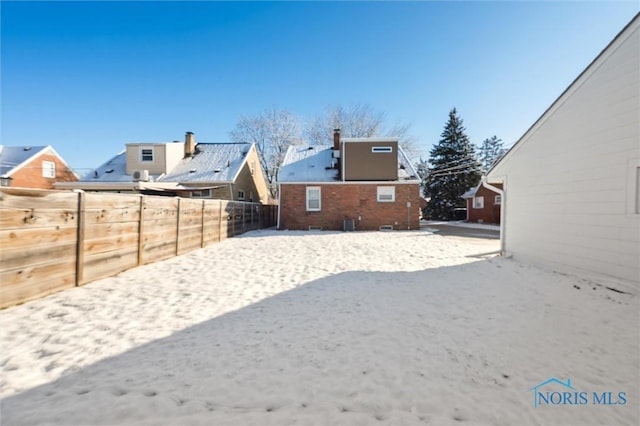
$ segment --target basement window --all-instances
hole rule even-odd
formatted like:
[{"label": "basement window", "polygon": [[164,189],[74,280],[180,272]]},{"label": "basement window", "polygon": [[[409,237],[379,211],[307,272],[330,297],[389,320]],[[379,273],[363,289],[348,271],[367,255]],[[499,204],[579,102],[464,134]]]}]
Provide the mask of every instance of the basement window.
[{"label": "basement window", "polygon": [[380,202],[394,202],[395,200],[395,187],[391,186],[381,186],[377,187],[377,201]]},{"label": "basement window", "polygon": [[483,209],[484,207],[484,197],[482,196],[478,197],[474,197],[473,200],[473,208],[476,209]]},{"label": "basement window", "polygon": [[321,211],[321,187],[306,187],[306,211]]},{"label": "basement window", "polygon": [[47,161],[43,161],[42,164],[42,176],[46,178],[55,178],[56,176],[55,163],[53,162]]},{"label": "basement window", "polygon": [[389,153],[393,152],[393,151],[392,147],[388,146],[381,146],[379,147],[372,147],[371,149],[372,153]]}]

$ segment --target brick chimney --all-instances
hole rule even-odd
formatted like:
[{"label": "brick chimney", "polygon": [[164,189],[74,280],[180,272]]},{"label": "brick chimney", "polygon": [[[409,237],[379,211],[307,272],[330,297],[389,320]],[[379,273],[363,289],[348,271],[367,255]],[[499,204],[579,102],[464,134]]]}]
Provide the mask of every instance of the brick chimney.
[{"label": "brick chimney", "polygon": [[340,129],[336,129],[338,128],[334,129],[333,142],[333,149],[336,150],[340,150]]},{"label": "brick chimney", "polygon": [[184,156],[185,158],[191,156],[196,153],[195,152],[195,145],[196,147],[195,137],[193,132],[186,132],[185,139],[184,152]]}]

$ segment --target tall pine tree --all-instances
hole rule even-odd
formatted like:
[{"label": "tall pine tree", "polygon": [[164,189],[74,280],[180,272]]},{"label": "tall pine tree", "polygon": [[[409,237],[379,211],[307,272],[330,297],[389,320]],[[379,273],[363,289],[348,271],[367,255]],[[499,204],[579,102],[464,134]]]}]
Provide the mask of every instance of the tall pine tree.
[{"label": "tall pine tree", "polygon": [[498,138],[495,135],[490,138],[484,140],[480,146],[478,150],[478,155],[482,168],[482,172],[486,174],[491,167],[505,152],[503,145],[502,140]]},{"label": "tall pine tree", "polygon": [[455,108],[450,111],[448,120],[441,135],[440,142],[431,149],[429,161],[431,168],[424,184],[424,195],[429,201],[425,211],[427,218],[435,220],[449,220],[454,219],[454,208],[465,206],[465,201],[461,197],[467,190],[479,183],[481,176],[481,168],[476,156],[474,148],[465,132],[462,119],[458,115]]}]

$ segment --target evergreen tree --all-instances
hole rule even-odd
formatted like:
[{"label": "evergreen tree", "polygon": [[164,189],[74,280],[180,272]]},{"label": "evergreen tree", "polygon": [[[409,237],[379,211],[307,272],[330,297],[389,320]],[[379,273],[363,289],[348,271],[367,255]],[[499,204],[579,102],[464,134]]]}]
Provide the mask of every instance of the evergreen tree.
[{"label": "evergreen tree", "polygon": [[480,164],[477,160],[474,148],[465,132],[462,119],[458,115],[455,108],[450,111],[448,120],[441,135],[440,142],[431,149],[429,161],[431,168],[424,184],[424,195],[429,201],[425,211],[427,218],[437,220],[449,220],[454,219],[454,208],[465,206],[465,201],[461,197],[467,190],[479,183],[481,176],[481,169]]},{"label": "evergreen tree", "polygon": [[506,151],[503,146],[502,140],[498,138],[495,135],[490,138],[484,140],[479,148],[478,153],[478,158],[481,164],[483,174],[486,174],[491,167]]}]

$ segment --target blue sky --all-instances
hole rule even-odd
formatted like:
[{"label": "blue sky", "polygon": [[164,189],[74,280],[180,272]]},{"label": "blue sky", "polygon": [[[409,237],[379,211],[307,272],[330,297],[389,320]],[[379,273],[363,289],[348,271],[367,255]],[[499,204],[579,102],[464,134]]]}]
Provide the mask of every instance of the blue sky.
[{"label": "blue sky", "polygon": [[126,142],[161,142],[183,139],[185,131],[194,131],[199,142],[226,142],[240,115],[254,115],[274,106],[305,118],[321,114],[327,105],[366,103],[386,113],[388,121],[409,123],[427,158],[430,147],[438,141],[450,108],[457,107],[472,141],[477,144],[495,134],[508,146],[514,143],[640,9],[636,1],[564,2],[91,2],[1,2],[2,145],[52,145],[72,167],[84,172],[96,167],[124,148]]}]

